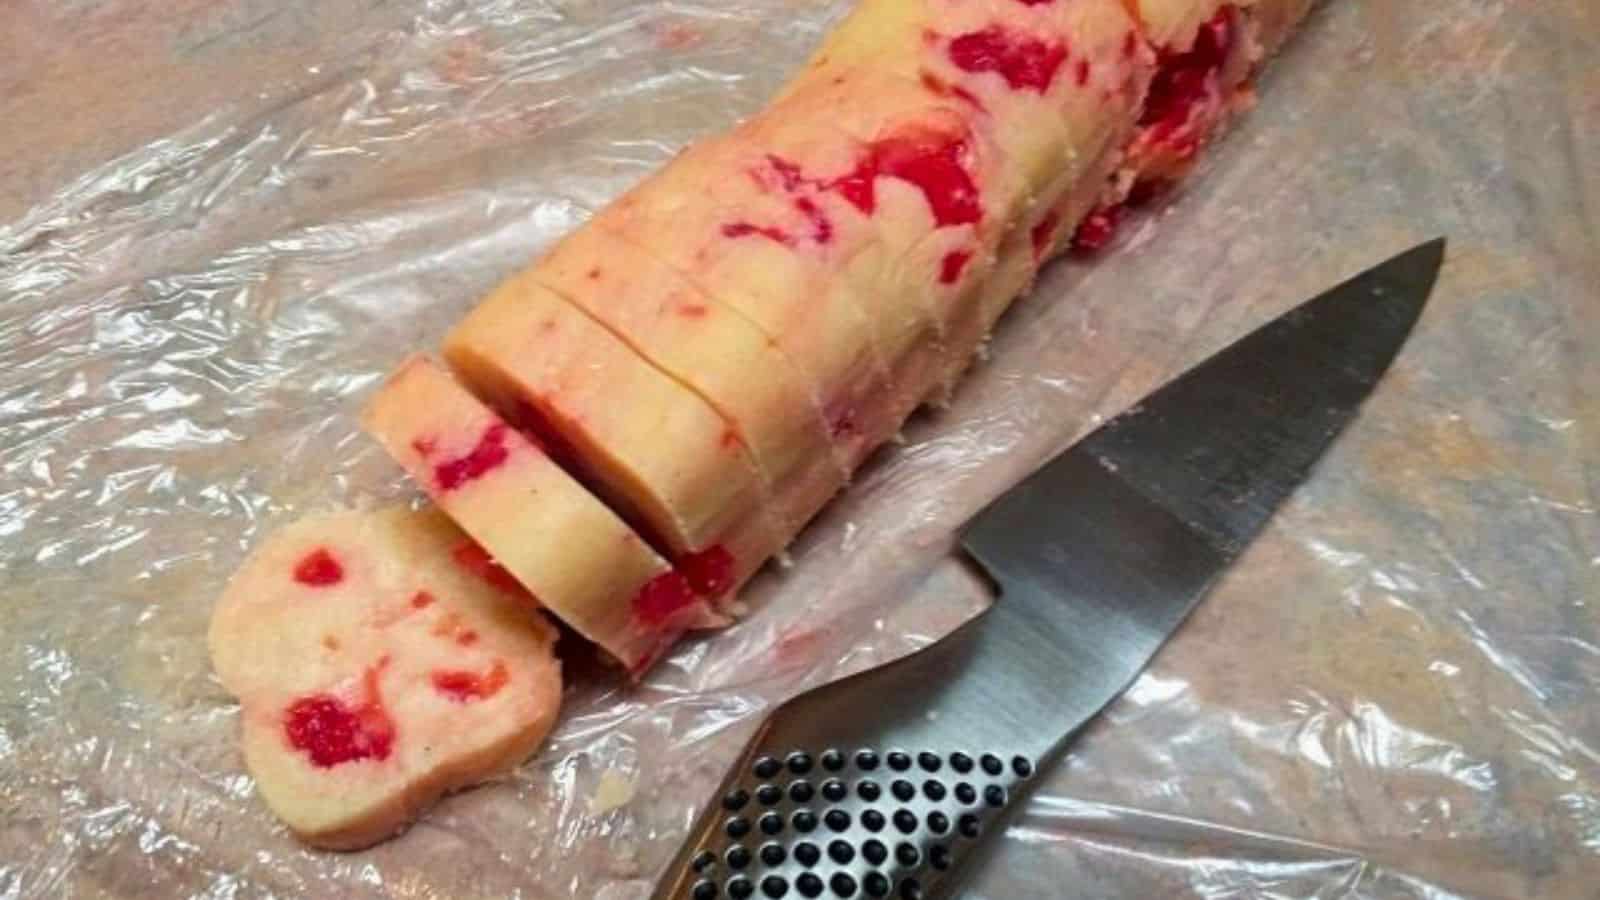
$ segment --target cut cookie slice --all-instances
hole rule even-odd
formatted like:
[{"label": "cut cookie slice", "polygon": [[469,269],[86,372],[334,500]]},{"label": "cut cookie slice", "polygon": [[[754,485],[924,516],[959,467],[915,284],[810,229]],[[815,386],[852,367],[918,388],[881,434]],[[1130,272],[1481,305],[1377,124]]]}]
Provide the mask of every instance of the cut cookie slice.
[{"label": "cut cookie slice", "polygon": [[213,664],[225,688],[240,700],[244,759],[266,804],[304,841],[326,848],[351,849],[369,845],[400,830],[445,792],[485,780],[527,758],[544,738],[555,720],[561,697],[560,667],[552,652],[557,634],[521,589],[485,578],[482,566],[463,566],[476,546],[439,511],[394,509],[315,516],[286,527],[261,544],[231,581],[214,609],[208,640]]},{"label": "cut cookie slice", "polygon": [[890,392],[890,370],[880,350],[869,305],[838,275],[865,243],[876,242],[875,232],[858,217],[840,219],[824,200],[798,192],[791,175],[799,164],[781,158],[759,129],[748,126],[732,134],[707,140],[683,152],[664,169],[599,214],[592,227],[608,228],[678,272],[697,288],[752,321],[807,379],[822,405],[836,459],[849,472],[886,436],[873,427],[887,418],[877,412]]},{"label": "cut cookie slice", "polygon": [[525,271],[499,286],[444,339],[444,357],[470,389],[517,426],[541,435],[547,445],[565,445],[557,456],[626,519],[676,557],[706,550],[736,534],[763,528],[762,491],[754,464],[737,433],[701,398],[652,365],[582,311],[539,284]]},{"label": "cut cookie slice", "polygon": [[[531,272],[534,279],[593,318],[648,361],[690,389],[719,413],[725,424],[753,456],[765,491],[764,498],[781,517],[785,513],[775,503],[780,487],[803,481],[818,493],[830,497],[843,484],[847,473],[834,457],[821,402],[806,379],[773,341],[742,314],[700,291],[675,270],[602,225],[590,223],[563,239]],[[777,524],[797,531],[804,521],[786,517]]]},{"label": "cut cookie slice", "polygon": [[[364,426],[442,509],[548,610],[634,671],[643,671],[687,629],[721,624],[711,605],[731,590],[731,572],[715,572],[717,549],[687,557],[683,571],[675,570],[631,528],[552,459],[543,447],[521,434],[422,355],[404,362],[370,401],[362,418]],[[710,575],[692,584],[686,573]]]},{"label": "cut cookie slice", "polygon": [[[721,590],[704,589],[725,605],[736,590],[785,546],[792,533],[771,510],[748,450],[730,427],[702,398],[653,366],[583,312],[522,273],[503,284],[447,336],[443,353],[464,384],[520,431],[536,435],[549,452],[679,568],[693,584],[720,586]],[[650,657],[624,659],[636,674],[649,664]]]},{"label": "cut cookie slice", "polygon": [[874,413],[865,431],[877,437],[893,433],[944,368],[945,336],[964,312],[961,301],[981,279],[989,261],[986,246],[1001,236],[990,227],[1001,219],[989,213],[988,198],[1015,193],[997,184],[1012,177],[1004,159],[982,133],[973,131],[953,103],[914,81],[857,69],[848,79],[830,80],[790,93],[730,138],[759,150],[761,159],[750,161],[743,176],[763,179],[780,199],[812,218],[829,237],[833,282],[856,298],[873,328],[874,343],[889,368],[893,393],[886,412]]}]

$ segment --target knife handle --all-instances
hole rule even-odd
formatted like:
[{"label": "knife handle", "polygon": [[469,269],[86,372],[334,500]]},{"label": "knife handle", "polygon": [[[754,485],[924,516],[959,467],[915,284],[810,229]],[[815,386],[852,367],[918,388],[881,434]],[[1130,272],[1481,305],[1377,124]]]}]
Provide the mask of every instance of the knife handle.
[{"label": "knife handle", "polygon": [[958,878],[981,848],[983,836],[997,829],[1042,760],[1039,747],[1028,748],[996,725],[993,704],[974,703],[952,686],[983,682],[994,655],[980,653],[995,618],[992,613],[977,618],[937,643],[900,660],[812,690],[786,702],[765,719],[707,805],[652,896],[657,900],[713,900],[717,898],[930,898],[951,896]]}]

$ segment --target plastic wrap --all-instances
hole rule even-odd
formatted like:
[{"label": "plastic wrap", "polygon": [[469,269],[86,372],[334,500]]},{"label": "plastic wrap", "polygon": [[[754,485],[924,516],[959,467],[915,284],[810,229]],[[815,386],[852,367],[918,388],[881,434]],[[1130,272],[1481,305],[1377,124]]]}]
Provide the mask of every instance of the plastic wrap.
[{"label": "plastic wrap", "polygon": [[1600,18],[1588,2],[1328,0],[1266,77],[1261,103],[1172,206],[1133,225],[1116,253],[1098,262],[1059,264],[1011,315],[949,409],[920,417],[793,548],[794,566],[747,591],[748,619],[729,632],[686,644],[638,690],[576,665],[563,723],[544,751],[507,779],[448,799],[404,837],[356,854],[301,849],[254,798],[235,745],[236,711],[210,672],[202,635],[218,588],[264,531],[314,509],[411,495],[397,472],[357,430],[355,409],[407,350],[432,342],[492,284],[690,139],[757,108],[844,6],[800,0],[390,2],[98,2],[9,5],[0,36],[0,693],[0,897],[643,897],[709,787],[764,711],[802,687],[924,645],[986,602],[949,553],[953,527],[1052,451],[1259,322],[1410,243],[1444,232],[1453,240],[1444,279],[1411,344],[1359,422],[1152,667],[1049,777],[972,889],[972,897],[1589,897],[1600,874],[1600,496],[1600,223]]}]

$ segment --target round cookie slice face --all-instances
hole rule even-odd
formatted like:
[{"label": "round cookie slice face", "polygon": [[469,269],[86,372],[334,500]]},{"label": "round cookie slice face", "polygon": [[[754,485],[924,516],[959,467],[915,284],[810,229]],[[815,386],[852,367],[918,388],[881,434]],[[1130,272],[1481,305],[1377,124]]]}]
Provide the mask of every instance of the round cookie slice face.
[{"label": "round cookie slice face", "polygon": [[391,508],[370,512],[344,512],[310,517],[278,531],[262,543],[235,575],[214,608],[209,635],[211,657],[222,684],[240,701],[244,759],[266,804],[303,841],[323,848],[350,849],[367,846],[400,831],[447,791],[473,785],[521,762],[535,750],[555,721],[561,698],[561,670],[553,651],[557,635],[527,594],[475,560],[475,545],[439,511]]}]

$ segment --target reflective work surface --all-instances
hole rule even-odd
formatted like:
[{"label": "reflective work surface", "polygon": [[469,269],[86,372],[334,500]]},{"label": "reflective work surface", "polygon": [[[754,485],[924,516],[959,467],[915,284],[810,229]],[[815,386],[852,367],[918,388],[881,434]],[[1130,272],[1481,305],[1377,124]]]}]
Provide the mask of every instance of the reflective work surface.
[{"label": "reflective work surface", "polygon": [[0,41],[0,731],[0,896],[641,897],[761,713],[801,688],[923,645],[982,607],[984,590],[947,557],[958,523],[1067,441],[1259,323],[1384,256],[1439,233],[1452,238],[1443,280],[1397,368],[1323,465],[1139,681],[1044,782],[973,889],[974,897],[1589,897],[1600,874],[1600,443],[1600,100],[1600,12],[1587,2],[1329,0],[1268,76],[1258,108],[1172,208],[1133,225],[1112,257],[1057,266],[1013,313],[950,409],[921,419],[794,548],[795,566],[749,591],[750,617],[734,631],[684,647],[637,692],[575,667],[566,716],[548,749],[502,783],[449,799],[405,837],[357,855],[323,855],[298,849],[253,797],[234,745],[237,712],[210,675],[202,641],[211,598],[262,531],[321,506],[408,495],[398,474],[356,430],[354,410],[385,370],[411,347],[432,341],[494,282],[690,139],[756,108],[843,5],[780,0],[397,3],[88,0],[12,5]]}]

